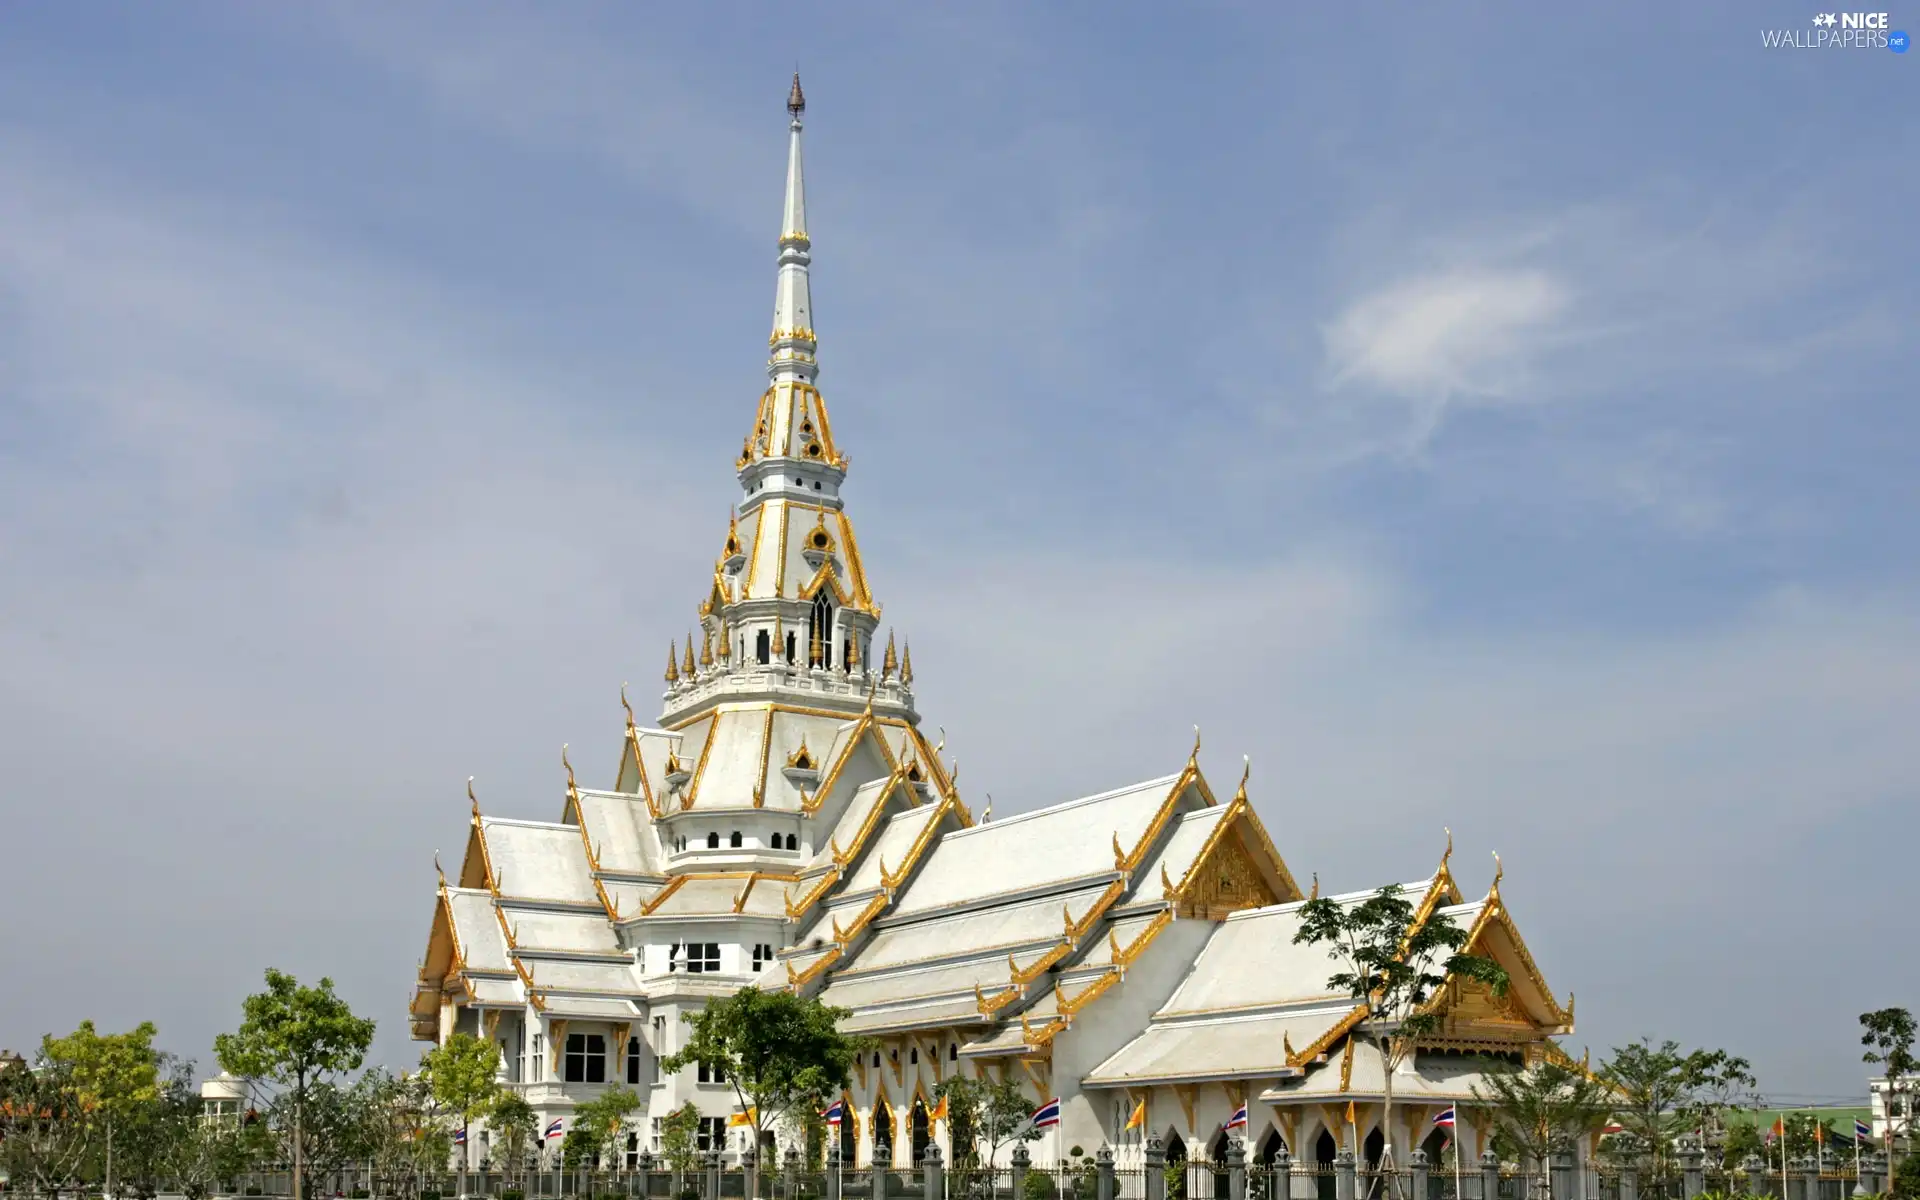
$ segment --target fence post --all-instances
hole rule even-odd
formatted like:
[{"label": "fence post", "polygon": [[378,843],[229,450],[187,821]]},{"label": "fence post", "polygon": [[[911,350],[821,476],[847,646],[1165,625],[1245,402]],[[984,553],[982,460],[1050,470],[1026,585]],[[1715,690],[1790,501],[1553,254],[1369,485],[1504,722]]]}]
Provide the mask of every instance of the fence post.
[{"label": "fence post", "polygon": [[1429,1165],[1427,1155],[1423,1149],[1415,1148],[1408,1159],[1412,1200],[1429,1200]]},{"label": "fence post", "polygon": [[1497,1200],[1499,1192],[1500,1172],[1501,1166],[1499,1157],[1490,1148],[1483,1151],[1480,1157],[1481,1200]]},{"label": "fence post", "polygon": [[[1552,1200],[1578,1200],[1573,1193],[1573,1172],[1574,1155],[1571,1147],[1563,1141],[1551,1147],[1549,1155],[1549,1187]],[[1687,1192],[1687,1200],[1691,1200],[1700,1193],[1696,1190]]]},{"label": "fence post", "polygon": [[840,1138],[836,1135],[829,1138],[824,1162],[825,1172],[824,1190],[825,1200],[841,1200],[842,1182],[841,1178],[842,1160]]},{"label": "fence post", "polygon": [[937,1143],[929,1141],[922,1158],[923,1200],[944,1200],[942,1156]]},{"label": "fence post", "polygon": [[797,1145],[789,1144],[784,1157],[785,1197],[791,1200],[798,1195],[798,1182],[801,1166],[801,1154]]},{"label": "fence post", "polygon": [[1638,1200],[1638,1165],[1636,1159],[1628,1158],[1621,1162],[1619,1173],[1619,1191],[1618,1200]]},{"label": "fence post", "polygon": [[722,1193],[722,1152],[717,1149],[708,1151],[707,1162],[707,1192],[708,1200],[720,1200]]},{"label": "fence post", "polygon": [[742,1194],[745,1200],[752,1200],[756,1197],[758,1177],[757,1169],[758,1163],[758,1148],[750,1143],[740,1151],[740,1165],[743,1173]]},{"label": "fence post", "polygon": [[1165,1150],[1157,1135],[1150,1134],[1145,1141],[1142,1153],[1144,1172],[1143,1184],[1144,1200],[1165,1200]]},{"label": "fence post", "polygon": [[1821,1200],[1821,1163],[1818,1155],[1809,1155],[1800,1161],[1802,1172],[1802,1182],[1801,1189],[1804,1200]]},{"label": "fence post", "polygon": [[1695,1200],[1704,1192],[1704,1152],[1699,1142],[1683,1138],[1678,1155],[1682,1169],[1683,1183],[1683,1195],[1686,1200]]},{"label": "fence post", "polygon": [[890,1142],[885,1148],[886,1154],[882,1155],[880,1145],[876,1143],[870,1162],[870,1192],[871,1200],[886,1200],[892,1151]]},{"label": "fence post", "polygon": [[1276,1152],[1269,1173],[1267,1190],[1269,1194],[1266,1200],[1292,1200],[1293,1191],[1292,1180],[1292,1160],[1289,1152],[1284,1146]]},{"label": "fence post", "polygon": [[1016,1145],[1012,1153],[1011,1186],[1013,1200],[1024,1200],[1024,1183],[1032,1160],[1024,1142]]},{"label": "fence post", "polygon": [[1882,1193],[1891,1191],[1891,1184],[1889,1180],[1889,1160],[1885,1150],[1876,1150],[1867,1157],[1867,1164],[1873,1180],[1872,1193]]},{"label": "fence post", "polygon": [[1109,1145],[1104,1143],[1095,1151],[1096,1179],[1096,1200],[1116,1200],[1114,1155]]},{"label": "fence post", "polygon": [[1334,1161],[1336,1178],[1335,1196],[1336,1200],[1356,1200],[1356,1167],[1355,1158],[1351,1150],[1341,1148]]},{"label": "fence post", "polygon": [[1247,1180],[1245,1142],[1238,1138],[1230,1138],[1225,1153],[1226,1164],[1228,1169],[1228,1200],[1246,1200],[1246,1184]]}]

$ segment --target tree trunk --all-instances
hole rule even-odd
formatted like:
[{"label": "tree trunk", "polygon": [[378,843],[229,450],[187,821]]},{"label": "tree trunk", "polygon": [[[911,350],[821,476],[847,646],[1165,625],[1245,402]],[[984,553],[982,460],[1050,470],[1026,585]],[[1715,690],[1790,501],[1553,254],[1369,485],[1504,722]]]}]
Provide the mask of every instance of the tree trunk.
[{"label": "tree trunk", "polygon": [[114,1124],[110,1116],[107,1122],[107,1130],[104,1186],[103,1190],[106,1200],[113,1200],[114,1195],[113,1172],[113,1142]]},{"label": "tree trunk", "polygon": [[303,1075],[297,1075],[295,1083],[294,1109],[293,1176],[292,1180],[293,1200],[304,1200],[304,1131],[303,1127],[305,1082]]},{"label": "tree trunk", "polygon": [[1393,1123],[1393,1078],[1396,1066],[1393,1056],[1391,1035],[1383,1035],[1378,1039],[1383,1065],[1383,1151],[1380,1168],[1388,1173],[1388,1194],[1396,1200],[1402,1195],[1396,1167]]}]

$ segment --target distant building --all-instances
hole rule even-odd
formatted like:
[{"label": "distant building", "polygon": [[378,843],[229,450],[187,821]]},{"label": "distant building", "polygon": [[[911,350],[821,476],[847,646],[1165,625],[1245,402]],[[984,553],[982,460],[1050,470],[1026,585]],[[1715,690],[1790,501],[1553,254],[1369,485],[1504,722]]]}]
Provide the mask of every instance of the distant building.
[{"label": "distant building", "polygon": [[205,1119],[212,1121],[237,1122],[247,1109],[248,1091],[246,1081],[223,1071],[219,1075],[211,1077],[202,1082],[199,1091],[203,1103],[202,1114]]},{"label": "distant building", "polygon": [[1877,1142],[1885,1143],[1890,1136],[1903,1137],[1908,1136],[1912,1128],[1915,1080],[1902,1078],[1896,1087],[1890,1087],[1887,1079],[1882,1077],[1869,1080],[1872,1135]]}]

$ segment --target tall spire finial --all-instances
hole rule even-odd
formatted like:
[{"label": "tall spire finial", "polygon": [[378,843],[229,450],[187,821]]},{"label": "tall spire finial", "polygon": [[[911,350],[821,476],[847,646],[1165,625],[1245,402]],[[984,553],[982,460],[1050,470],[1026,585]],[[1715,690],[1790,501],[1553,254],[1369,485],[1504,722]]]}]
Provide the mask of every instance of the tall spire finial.
[{"label": "tall spire finial", "polygon": [[805,109],[806,104],[799,74],[797,69],[793,76],[792,84],[787,104],[787,108],[794,120],[798,121]]}]

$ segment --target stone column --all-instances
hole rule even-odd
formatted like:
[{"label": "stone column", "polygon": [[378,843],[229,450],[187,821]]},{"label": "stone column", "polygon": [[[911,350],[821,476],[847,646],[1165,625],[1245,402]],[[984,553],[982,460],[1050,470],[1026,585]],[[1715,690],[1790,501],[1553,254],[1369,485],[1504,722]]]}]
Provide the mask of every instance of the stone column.
[{"label": "stone column", "polygon": [[1096,1169],[1096,1200],[1116,1200],[1116,1183],[1114,1157],[1111,1147],[1103,1143],[1097,1150],[1094,1157]]},{"label": "stone column", "polygon": [[1629,1158],[1622,1162],[1619,1172],[1619,1187],[1618,1200],[1638,1200],[1638,1169],[1637,1160]]},{"label": "stone column", "polygon": [[[1743,1186],[1749,1195],[1757,1197],[1764,1196],[1766,1167],[1764,1162],[1758,1155],[1750,1153],[1742,1160],[1739,1169],[1743,1179]],[[1623,1195],[1622,1200],[1630,1200]]]},{"label": "stone column", "polygon": [[1870,1191],[1876,1194],[1890,1190],[1888,1156],[1884,1150],[1875,1150],[1872,1154],[1865,1157],[1864,1161],[1873,1181]]},{"label": "stone column", "polygon": [[941,1151],[936,1143],[929,1141],[921,1163],[923,1178],[923,1200],[944,1200],[944,1183]]},{"label": "stone column", "polygon": [[1810,1155],[1800,1161],[1802,1181],[1801,1192],[1805,1200],[1821,1200],[1821,1162],[1818,1155]]},{"label": "stone column", "polygon": [[1423,1149],[1415,1148],[1408,1159],[1412,1200],[1428,1200],[1429,1192],[1429,1165],[1427,1155]]},{"label": "stone column", "polygon": [[1228,1171],[1228,1200],[1246,1200],[1246,1154],[1244,1142],[1238,1138],[1230,1138],[1225,1153],[1225,1158]]},{"label": "stone column", "polygon": [[1491,1148],[1483,1151],[1479,1159],[1481,1186],[1481,1200],[1498,1200],[1500,1173],[1501,1166],[1499,1158]]},{"label": "stone column", "polygon": [[801,1166],[801,1153],[798,1146],[790,1144],[787,1149],[783,1161],[785,1184],[785,1193],[789,1200],[798,1194],[798,1185]]},{"label": "stone column", "polygon": [[743,1173],[742,1195],[749,1200],[754,1200],[757,1194],[758,1176],[757,1172],[758,1160],[758,1151],[756,1146],[750,1143],[740,1152],[740,1163]]},{"label": "stone column", "polygon": [[[824,1190],[825,1200],[841,1200],[842,1178],[841,1142],[839,1136],[829,1136],[824,1162],[825,1172]],[[829,1125],[829,1135],[833,1134],[833,1127]]]},{"label": "stone column", "polygon": [[1293,1193],[1292,1178],[1292,1159],[1287,1149],[1282,1148],[1275,1155],[1269,1175],[1266,1200],[1292,1200]]},{"label": "stone column", "polygon": [[[891,1163],[881,1161],[879,1157],[875,1156],[870,1159],[871,1200],[886,1200]],[[888,1147],[891,1153],[891,1142]]]},{"label": "stone column", "polygon": [[707,1173],[708,1200],[718,1200],[721,1195],[721,1179],[723,1155],[719,1148],[708,1151],[706,1163]]},{"label": "stone column", "polygon": [[[1165,1150],[1157,1135],[1149,1134],[1143,1146],[1142,1153],[1144,1176],[1144,1200],[1165,1200]],[[1015,1200],[1019,1200],[1017,1193]]]},{"label": "stone column", "polygon": [[650,1186],[650,1174],[654,1165],[652,1153],[646,1149],[641,1149],[636,1158],[636,1171],[639,1182],[639,1196],[644,1200],[651,1195]]},{"label": "stone column", "polygon": [[1352,1150],[1342,1148],[1334,1159],[1336,1183],[1336,1200],[1356,1200],[1356,1162]]},{"label": "stone column", "polygon": [[1031,1163],[1031,1159],[1025,1143],[1019,1143],[1014,1148],[1011,1158],[1011,1189],[1013,1200],[1023,1200],[1025,1179]]},{"label": "stone column", "polygon": [[1681,1143],[1678,1155],[1682,1171],[1683,1183],[1683,1195],[1686,1200],[1696,1200],[1704,1191],[1705,1178],[1704,1169],[1704,1153],[1699,1142],[1685,1138]]},{"label": "stone column", "polygon": [[[1552,1200],[1579,1200],[1574,1194],[1574,1154],[1570,1145],[1562,1141],[1553,1146],[1549,1154],[1549,1171],[1550,1193]],[[1687,1193],[1687,1200],[1692,1200],[1700,1192],[1692,1191]]]}]

